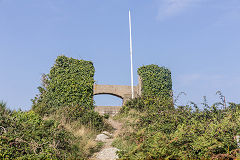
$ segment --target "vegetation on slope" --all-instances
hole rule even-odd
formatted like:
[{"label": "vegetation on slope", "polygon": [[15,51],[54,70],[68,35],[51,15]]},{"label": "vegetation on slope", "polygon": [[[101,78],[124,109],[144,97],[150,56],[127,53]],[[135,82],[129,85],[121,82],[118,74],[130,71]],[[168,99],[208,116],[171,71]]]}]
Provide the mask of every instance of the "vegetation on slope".
[{"label": "vegetation on slope", "polygon": [[[137,98],[130,101],[123,107],[120,114],[118,115],[120,119],[126,121],[125,124],[128,129],[124,131],[114,143],[115,146],[121,149],[119,156],[124,159],[203,159],[217,159],[228,158],[233,159],[237,157],[240,158],[240,149],[238,149],[236,140],[234,138],[235,136],[240,134],[240,105],[232,103],[227,107],[222,107],[224,103],[217,103],[209,107],[206,103],[204,109],[200,110],[195,104],[175,107],[169,107],[170,102],[167,100],[159,100],[154,103],[148,104],[148,98]],[[155,108],[154,110],[148,108]]]},{"label": "vegetation on slope", "polygon": [[90,157],[93,153],[98,151],[101,148],[102,144],[94,141],[97,133],[95,127],[87,126],[82,125],[79,121],[75,121],[68,123],[65,115],[57,113],[52,114],[48,117],[43,118],[38,114],[33,111],[24,112],[20,111],[11,111],[6,109],[6,103],[0,103],[0,159],[86,159]]},{"label": "vegetation on slope", "polygon": [[[227,106],[224,101],[210,106],[203,102],[205,108],[201,110],[193,103],[190,105],[174,107],[172,96],[172,88],[171,73],[168,69],[154,65],[149,65],[140,68],[138,72],[142,80],[143,92],[143,96],[130,100],[122,109],[117,118],[125,122],[126,128],[114,143],[115,146],[120,149],[119,156],[124,159],[220,159],[227,158],[229,159],[240,158],[240,150],[234,137],[240,134],[240,105],[231,103]],[[103,145],[92,141],[96,133],[108,127],[104,122],[104,118],[93,110],[93,84],[94,68],[91,62],[60,56],[56,60],[55,64],[51,69],[50,73],[43,76],[43,85],[38,88],[41,93],[34,98],[32,110],[27,112],[6,110],[6,103],[0,103],[0,159],[87,159]]]},{"label": "vegetation on slope", "polygon": [[210,107],[205,101],[204,105],[204,109],[200,110],[197,105],[193,103],[190,105],[174,107],[172,96],[172,86],[171,73],[166,67],[159,67],[156,65],[147,65],[138,69],[138,74],[140,75],[142,82],[142,96],[131,100],[121,109],[121,113],[118,115],[118,119],[125,121],[125,128],[126,128],[114,143],[115,146],[120,149],[119,156],[124,159],[212,159],[228,158],[233,159],[239,156],[240,150],[234,137],[240,134],[240,106],[231,102],[227,108],[226,104],[220,92],[220,97],[223,101],[215,104]]},{"label": "vegetation on slope", "polygon": [[83,153],[81,151],[78,146],[79,141],[69,132],[64,129],[59,123],[53,120],[44,120],[37,114],[32,111],[27,112],[17,111],[10,111],[6,109],[6,105],[1,102],[0,107],[0,159],[65,159],[69,158],[72,159],[75,157],[83,157]]},{"label": "vegetation on slope", "polygon": [[0,159],[87,159],[103,145],[94,141],[96,134],[102,130],[108,127],[104,121],[104,118],[94,111],[93,96],[93,87],[94,81],[93,77],[95,71],[92,62],[70,58],[63,56],[59,56],[51,69],[49,74],[43,75],[42,86],[38,88],[40,93],[32,100],[33,102],[32,110],[27,112],[17,111],[10,111],[6,109],[6,105],[3,103],[0,104]]}]

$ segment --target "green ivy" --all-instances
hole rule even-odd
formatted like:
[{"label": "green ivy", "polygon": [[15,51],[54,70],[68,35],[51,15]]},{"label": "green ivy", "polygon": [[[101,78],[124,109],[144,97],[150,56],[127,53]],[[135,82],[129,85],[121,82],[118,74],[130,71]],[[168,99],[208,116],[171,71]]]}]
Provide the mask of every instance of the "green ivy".
[{"label": "green ivy", "polygon": [[157,65],[151,64],[153,65],[148,65],[138,68],[138,73],[141,79],[142,85],[142,94],[143,96],[154,97],[165,97],[167,98],[172,97],[172,83],[171,74],[170,70],[164,67],[160,67]]},{"label": "green ivy", "polygon": [[43,83],[43,87],[39,87],[40,95],[36,97],[33,101],[33,109],[39,113],[43,114],[50,113],[56,109],[60,107],[67,106],[72,106],[77,105],[82,108],[89,110],[93,110],[93,94],[94,76],[95,70],[92,62],[88,61],[81,60],[65,57],[67,56],[58,56],[53,67],[51,68],[50,73],[44,76]]}]

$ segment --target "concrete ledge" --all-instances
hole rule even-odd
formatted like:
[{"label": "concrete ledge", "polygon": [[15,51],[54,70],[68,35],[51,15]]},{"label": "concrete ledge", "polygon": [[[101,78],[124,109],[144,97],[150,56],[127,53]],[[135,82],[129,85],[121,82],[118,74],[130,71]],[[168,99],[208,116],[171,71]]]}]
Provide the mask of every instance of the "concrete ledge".
[{"label": "concrete ledge", "polygon": [[94,110],[100,114],[101,115],[107,114],[114,115],[118,113],[120,111],[121,107],[122,106],[96,106]]}]

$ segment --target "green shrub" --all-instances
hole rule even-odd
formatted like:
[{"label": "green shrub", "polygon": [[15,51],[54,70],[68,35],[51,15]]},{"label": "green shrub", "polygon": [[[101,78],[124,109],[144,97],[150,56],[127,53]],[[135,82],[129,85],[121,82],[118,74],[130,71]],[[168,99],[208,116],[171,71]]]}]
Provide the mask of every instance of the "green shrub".
[{"label": "green shrub", "polygon": [[172,97],[164,96],[160,95],[158,96],[153,98],[149,96],[145,96],[139,97],[132,99],[131,100],[126,102],[125,107],[124,105],[120,111],[121,113],[129,111],[129,109],[136,109],[137,111],[144,112],[148,112],[148,114],[154,113],[156,112],[160,112],[161,110],[165,110],[167,109],[172,110],[174,107],[172,100]]},{"label": "green shrub", "polygon": [[110,115],[105,113],[103,116],[105,119],[109,119]]},{"label": "green shrub", "polygon": [[[164,109],[168,107],[155,107],[158,108],[157,112],[153,110],[149,111],[139,110],[139,108],[149,108],[152,104],[146,103],[147,107],[143,107],[144,99],[139,98],[127,103],[121,114],[127,115],[130,108],[134,108],[140,111],[139,113],[144,112],[144,114],[139,115],[137,123],[132,124],[134,131],[130,133],[124,133],[119,141],[117,145],[122,146],[119,156],[124,159],[197,159],[226,158],[237,158],[240,151],[237,146],[236,140],[233,137],[240,134],[240,110],[239,105],[232,103],[225,109],[219,109],[219,107],[215,105],[201,110],[196,106],[192,107],[188,105],[186,106],[180,106],[174,109]],[[127,147],[122,144],[131,144],[131,150],[126,150]],[[162,104],[168,104],[168,102],[162,102]]]},{"label": "green shrub", "polygon": [[37,114],[32,111],[27,112],[17,111],[13,112],[8,112],[8,114],[4,114],[3,115],[1,111],[0,120],[0,128],[5,131],[0,132],[0,159],[77,159],[82,156],[81,150],[78,146],[77,142],[72,134],[68,132],[55,121],[53,120],[44,120]]},{"label": "green shrub", "polygon": [[64,107],[58,111],[58,112],[63,114],[67,121],[67,122],[71,122],[76,121],[83,125],[87,126],[91,129],[95,129],[100,131],[104,129],[105,128],[104,117],[99,114],[99,113],[92,110],[90,110],[84,109],[76,105],[74,106],[68,107]]}]

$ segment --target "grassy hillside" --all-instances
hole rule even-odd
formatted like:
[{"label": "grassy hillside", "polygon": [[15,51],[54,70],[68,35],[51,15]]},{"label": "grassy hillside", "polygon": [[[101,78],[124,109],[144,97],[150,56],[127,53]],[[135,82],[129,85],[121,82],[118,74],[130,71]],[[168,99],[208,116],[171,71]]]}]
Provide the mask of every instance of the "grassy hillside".
[{"label": "grassy hillside", "polygon": [[122,109],[117,118],[118,119],[125,123],[125,129],[114,143],[115,147],[122,149],[119,153],[120,157],[124,159],[221,159],[228,158],[232,159],[236,158],[240,158],[240,150],[237,146],[237,141],[233,138],[237,135],[240,135],[240,105],[231,103],[226,107],[220,102],[210,106],[205,103],[205,108],[200,110],[195,104],[183,106],[171,107],[171,101],[159,99],[153,103],[149,103],[149,99],[141,97],[128,102]]},{"label": "grassy hillside", "polygon": [[83,155],[78,146],[78,142],[73,135],[61,126],[57,121],[51,120],[44,120],[37,114],[32,111],[27,112],[17,111],[10,111],[6,109],[6,105],[4,103],[0,103],[0,124],[1,129],[0,136],[0,159],[45,159],[49,158],[56,159],[72,158],[77,157],[82,157]]},{"label": "grassy hillside", "polygon": [[93,87],[94,81],[93,77],[95,71],[92,62],[70,58],[63,56],[58,56],[54,65],[48,74],[43,75],[42,82],[42,86],[38,87],[39,93],[33,100],[32,110],[26,112],[18,111],[11,111],[6,109],[6,104],[2,102],[0,105],[0,159],[87,159],[103,145],[94,141],[97,134],[101,131],[110,128],[105,122],[104,118],[94,111],[93,94]]},{"label": "grassy hillside", "polygon": [[[159,67],[155,65],[142,66],[138,71],[142,79],[143,93],[142,97],[135,98],[129,101],[122,107],[121,112],[115,117],[125,125],[119,136],[114,142],[114,146],[120,149],[119,153],[119,157],[123,159],[236,159],[240,159],[240,150],[235,137],[240,134],[240,104],[229,103],[227,106],[220,93],[220,97],[223,101],[210,106],[204,101],[202,110],[194,103],[184,106],[174,106],[172,94],[172,87],[171,72],[164,67]],[[111,130],[111,128],[105,121],[104,117],[95,112],[93,99],[94,69],[92,62],[70,58],[63,56],[59,56],[48,74],[43,75],[42,86],[38,87],[39,93],[33,100],[33,105],[32,110],[25,112],[8,110],[5,103],[0,102],[0,159],[87,159],[100,149],[103,144],[94,141],[97,134],[104,130]]]}]

